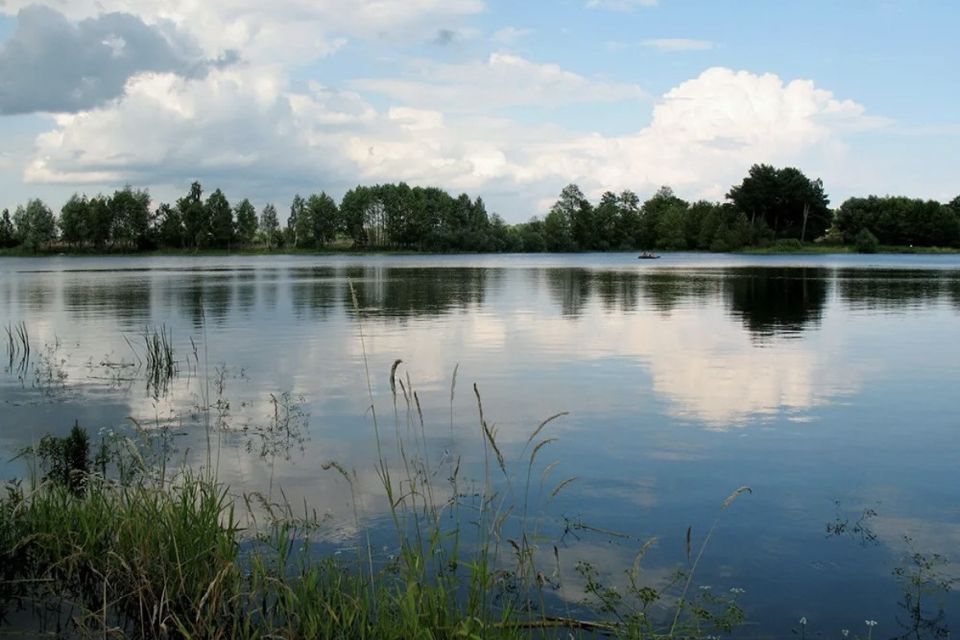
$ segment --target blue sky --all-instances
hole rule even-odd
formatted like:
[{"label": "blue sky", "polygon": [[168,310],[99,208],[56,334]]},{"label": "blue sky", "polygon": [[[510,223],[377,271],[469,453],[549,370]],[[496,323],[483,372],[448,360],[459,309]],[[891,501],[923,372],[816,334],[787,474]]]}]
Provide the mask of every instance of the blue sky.
[{"label": "blue sky", "polygon": [[44,7],[27,0],[7,0],[0,10],[0,207],[39,197],[58,207],[71,193],[106,191],[126,183],[149,188],[157,201],[175,198],[194,179],[261,204],[274,200],[284,210],[293,194],[326,190],[339,197],[351,185],[402,180],[481,195],[510,222],[541,214],[565,183],[578,182],[592,198],[607,190],[633,189],[643,197],[667,183],[684,197],[718,199],[755,162],[792,165],[823,179],[835,204],[854,194],[895,193],[945,200],[960,194],[960,86],[959,4],[941,0],[762,1],[758,0],[557,0],[549,3],[488,0],[292,0],[193,3],[185,0],[81,0]]}]

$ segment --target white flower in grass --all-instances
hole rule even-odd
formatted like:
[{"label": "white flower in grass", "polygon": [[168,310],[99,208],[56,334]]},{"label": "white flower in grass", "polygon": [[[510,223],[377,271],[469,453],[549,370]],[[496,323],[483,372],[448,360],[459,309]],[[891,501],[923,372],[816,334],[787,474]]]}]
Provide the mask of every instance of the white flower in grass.
[{"label": "white flower in grass", "polygon": [[807,620],[805,616],[800,618],[799,623],[804,626],[807,624]]},{"label": "white flower in grass", "polygon": [[873,620],[865,620],[865,624],[869,627],[873,627],[877,625],[877,621]]},{"label": "white flower in grass", "polygon": [[849,630],[847,629],[842,629],[841,632],[842,636],[845,638],[849,636]]}]

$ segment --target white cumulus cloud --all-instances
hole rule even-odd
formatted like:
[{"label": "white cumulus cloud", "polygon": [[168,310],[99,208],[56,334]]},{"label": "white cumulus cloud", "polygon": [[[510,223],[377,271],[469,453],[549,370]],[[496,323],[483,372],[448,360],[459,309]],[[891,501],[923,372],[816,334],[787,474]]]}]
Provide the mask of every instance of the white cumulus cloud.
[{"label": "white cumulus cloud", "polygon": [[494,52],[486,60],[457,64],[422,61],[412,70],[412,77],[392,77],[357,79],[350,84],[357,90],[380,93],[399,102],[449,110],[486,111],[497,108],[528,105],[544,106],[583,102],[606,102],[641,98],[645,95],[640,87],[633,84],[615,83],[592,79],[564,69],[558,65],[538,63],[510,53]]},{"label": "white cumulus cloud", "polygon": [[[483,11],[485,4],[480,0],[275,0],[268,2],[257,0],[232,0],[228,2],[199,2],[195,0],[72,0],[56,3],[57,9],[72,20],[80,20],[111,12],[123,12],[137,15],[147,24],[171,23],[194,38],[210,56],[232,49],[243,51],[243,58],[257,62],[276,61],[297,64],[328,55],[343,45],[343,37],[374,38],[419,37],[419,29],[428,31],[447,26],[444,22]],[[34,4],[36,0],[5,0],[0,6],[0,13],[15,15],[20,9]]]},{"label": "white cumulus cloud", "polygon": [[[38,137],[25,177],[35,183],[184,184],[195,177],[238,188],[237,196],[262,197],[265,192],[290,194],[304,188],[336,190],[356,183],[404,180],[485,195],[510,220],[525,220],[569,182],[577,182],[594,197],[605,189],[634,189],[643,194],[667,183],[688,197],[720,196],[756,162],[801,163],[808,158],[841,153],[844,134],[883,124],[856,102],[844,100],[806,80],[785,81],[777,76],[714,67],[668,91],[650,108],[635,86],[601,83],[556,67],[502,53],[482,62],[466,63],[474,75],[465,75],[460,65],[429,63],[437,75],[418,81],[365,80],[352,83],[349,91],[313,83],[305,89],[291,89],[281,67],[243,65],[215,70],[203,78],[185,78],[167,73],[144,73],[129,80],[124,97],[104,107],[71,116],[57,116],[52,130]],[[587,89],[634,106],[638,121],[649,119],[649,124],[624,135],[601,135],[548,124],[532,124],[490,114],[490,107],[523,104],[533,107],[580,99],[577,93]],[[364,94],[375,90],[386,95],[391,105],[378,108]]]}]

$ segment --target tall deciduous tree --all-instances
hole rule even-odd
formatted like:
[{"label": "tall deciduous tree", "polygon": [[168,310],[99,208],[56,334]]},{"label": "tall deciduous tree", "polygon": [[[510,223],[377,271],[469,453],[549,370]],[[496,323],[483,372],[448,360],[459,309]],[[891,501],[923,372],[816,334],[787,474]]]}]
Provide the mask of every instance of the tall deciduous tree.
[{"label": "tall deciduous tree", "polygon": [[960,216],[960,196],[956,196],[948,205]]},{"label": "tall deciduous tree", "polygon": [[177,201],[177,209],[183,225],[185,240],[187,245],[194,248],[208,247],[211,240],[211,233],[208,209],[204,205],[202,197],[202,185],[196,181],[191,184],[189,193]]},{"label": "tall deciduous tree", "polygon": [[157,236],[159,244],[165,247],[176,248],[184,248],[185,234],[179,207],[173,207],[164,203],[159,206],[156,213]]},{"label": "tall deciduous tree", "polygon": [[111,231],[111,240],[115,243],[119,243],[142,250],[148,247],[150,243],[150,200],[149,193],[145,190],[135,190],[128,185],[122,189],[115,191],[108,201],[112,224]]},{"label": "tall deciduous tree", "polygon": [[277,211],[273,204],[267,203],[262,210],[259,223],[259,231],[262,236],[264,241],[270,249],[274,248],[280,242],[280,229]]},{"label": "tall deciduous tree", "polygon": [[235,231],[234,224],[233,211],[226,197],[218,187],[208,198],[205,205],[210,223],[210,229],[213,245],[220,248],[228,248],[233,244]]},{"label": "tall deciduous tree", "polygon": [[617,203],[618,209],[618,217],[616,225],[619,248],[635,248],[639,246],[641,231],[641,207],[639,197],[633,191],[625,190],[619,194]]},{"label": "tall deciduous tree", "polygon": [[75,194],[62,206],[59,221],[62,241],[76,246],[82,243],[86,235],[86,228],[88,217],[88,203],[86,197]]},{"label": "tall deciduous tree", "polygon": [[595,236],[594,248],[602,251],[620,247],[621,243],[618,237],[618,225],[619,213],[618,198],[616,194],[610,191],[606,191],[602,195],[599,203],[594,210]]},{"label": "tall deciduous tree", "polygon": [[761,220],[769,226],[777,237],[804,239],[813,239],[823,234],[830,225],[831,215],[829,200],[824,192],[822,181],[809,179],[800,170],[790,167],[779,169],[762,164],[751,167],[749,174],[741,183],[730,190],[726,197],[754,224]]},{"label": "tall deciduous tree", "polygon": [[306,201],[298,194],[294,196],[290,208],[290,212],[287,220],[286,231],[288,245],[295,248],[309,244],[312,231],[312,226],[306,208]]},{"label": "tall deciduous tree", "polygon": [[367,211],[375,197],[373,191],[370,187],[359,186],[348,191],[341,200],[340,210],[342,223],[344,231],[352,240],[355,247],[366,246],[368,242],[366,224]]},{"label": "tall deciduous tree", "polygon": [[580,240],[584,240],[589,232],[585,227],[585,223],[588,217],[592,217],[592,210],[588,212],[589,203],[578,186],[574,184],[568,184],[561,192],[559,197],[544,220],[544,228],[548,250],[553,251],[569,251],[579,249],[577,233]]},{"label": "tall deciduous tree", "polygon": [[258,223],[256,211],[251,202],[247,199],[243,199],[235,208],[236,226],[236,233],[237,241],[243,245],[249,245],[254,242],[257,230]]},{"label": "tall deciduous tree", "polygon": [[83,228],[83,239],[85,243],[92,245],[98,249],[102,249],[113,241],[113,212],[110,207],[107,198],[98,194],[87,201],[86,223]]},{"label": "tall deciduous tree", "polygon": [[3,248],[15,246],[17,242],[15,235],[13,222],[10,215],[9,210],[5,208],[0,216],[0,248]]},{"label": "tall deciduous tree", "polygon": [[53,213],[49,207],[39,199],[30,199],[25,207],[18,207],[14,215],[13,221],[17,240],[27,249],[31,251],[36,251],[56,239],[56,220]]},{"label": "tall deciduous tree", "polygon": [[545,221],[547,229],[547,240],[551,250],[557,251],[581,249],[585,250],[592,248],[593,236],[593,209],[581,190],[576,184],[570,184],[562,189],[558,199],[551,209]]},{"label": "tall deciduous tree", "polygon": [[[679,220],[689,205],[675,194],[669,186],[661,186],[643,205],[640,212],[639,235],[636,241],[641,249],[652,249],[658,246],[666,248],[679,248],[672,242],[678,239],[677,225],[683,226]],[[672,211],[669,231],[672,237],[669,243],[659,242],[659,233],[668,231],[661,223],[663,218]]]},{"label": "tall deciduous tree", "polygon": [[310,196],[306,203],[309,218],[312,224],[312,237],[316,247],[321,248],[335,239],[339,221],[338,220],[339,211],[336,202],[324,192]]}]

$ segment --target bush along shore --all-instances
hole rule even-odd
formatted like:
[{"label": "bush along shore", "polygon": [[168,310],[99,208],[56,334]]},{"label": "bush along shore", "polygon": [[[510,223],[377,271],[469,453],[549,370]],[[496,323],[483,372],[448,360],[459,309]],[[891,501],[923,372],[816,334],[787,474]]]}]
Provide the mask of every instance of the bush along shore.
[{"label": "bush along shore", "polygon": [[464,194],[455,197],[436,187],[412,187],[404,183],[360,186],[346,192],[339,203],[326,193],[293,197],[284,224],[274,204],[264,204],[259,214],[249,198],[232,205],[220,188],[207,195],[198,181],[175,204],[153,203],[148,191],[125,187],[108,196],[74,194],[56,214],[39,198],[0,213],[0,254],[27,255],[42,253],[242,252],[387,251],[428,252],[554,252],[643,250],[728,252],[752,249],[768,252],[918,251],[924,249],[942,252],[960,250],[960,195],[948,203],[902,197],[851,197],[832,210],[822,181],[810,179],[797,169],[754,165],[740,184],[732,186],[724,202],[687,202],[664,186],[643,202],[634,191],[606,192],[592,203],[575,183],[564,188],[546,216],[508,225],[497,213],[488,214],[484,200]]}]

